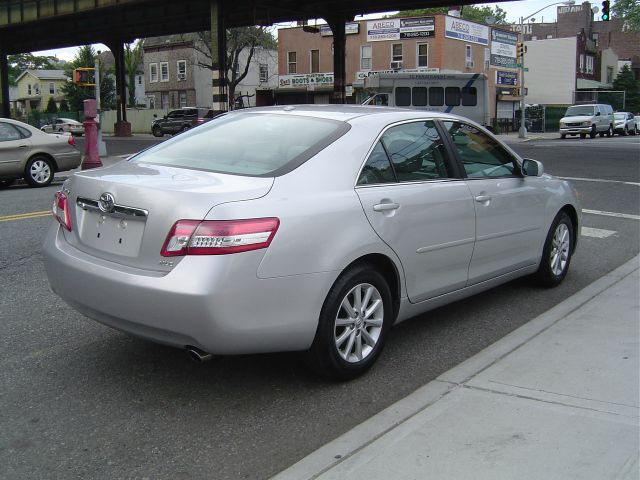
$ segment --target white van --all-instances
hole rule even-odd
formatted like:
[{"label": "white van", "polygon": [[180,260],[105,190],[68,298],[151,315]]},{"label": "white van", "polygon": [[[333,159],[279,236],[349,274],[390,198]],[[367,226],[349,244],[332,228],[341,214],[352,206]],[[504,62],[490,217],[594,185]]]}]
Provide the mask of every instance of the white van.
[{"label": "white van", "polygon": [[434,111],[457,114],[471,119],[484,126],[488,126],[490,121],[488,85],[488,79],[485,74],[475,73],[399,73],[374,73],[365,78],[364,85],[365,90],[370,96],[364,101],[362,105],[377,105],[403,107],[421,110]]}]

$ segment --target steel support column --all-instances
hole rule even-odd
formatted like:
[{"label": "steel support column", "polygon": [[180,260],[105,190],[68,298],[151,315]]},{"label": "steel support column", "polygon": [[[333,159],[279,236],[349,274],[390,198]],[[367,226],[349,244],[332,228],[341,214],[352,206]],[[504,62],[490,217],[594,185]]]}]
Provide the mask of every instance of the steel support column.
[{"label": "steel support column", "polygon": [[226,32],[222,0],[211,0],[211,38],[212,70],[212,108],[215,113],[222,113],[228,111],[228,101],[226,85],[227,70],[226,67]]},{"label": "steel support column", "polygon": [[10,107],[9,94],[8,65],[7,56],[4,51],[5,50],[0,49],[0,117],[10,118],[11,114]]},{"label": "steel support column", "polygon": [[114,132],[114,136],[131,136],[131,127],[127,120],[126,103],[126,76],[124,56],[125,52],[124,45],[121,40],[114,40],[107,43],[114,57],[116,89],[116,122]]},{"label": "steel support column", "polygon": [[344,104],[346,99],[345,94],[346,70],[346,44],[345,23],[348,19],[348,16],[337,15],[336,16],[325,18],[331,29],[333,34],[333,40],[334,52],[333,56],[334,74],[334,89],[330,103],[340,104]]}]

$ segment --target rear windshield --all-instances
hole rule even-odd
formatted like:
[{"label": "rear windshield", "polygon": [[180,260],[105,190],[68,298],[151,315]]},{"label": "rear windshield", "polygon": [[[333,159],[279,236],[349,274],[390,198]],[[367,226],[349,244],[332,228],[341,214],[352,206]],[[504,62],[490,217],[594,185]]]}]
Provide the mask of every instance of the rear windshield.
[{"label": "rear windshield", "polygon": [[565,116],[590,116],[594,115],[594,106],[572,106],[568,108]]},{"label": "rear windshield", "polygon": [[283,114],[240,113],[223,115],[187,132],[147,150],[131,158],[135,162],[143,162],[222,173],[250,176],[278,176],[293,170],[348,131],[350,127],[347,123],[339,121]]}]

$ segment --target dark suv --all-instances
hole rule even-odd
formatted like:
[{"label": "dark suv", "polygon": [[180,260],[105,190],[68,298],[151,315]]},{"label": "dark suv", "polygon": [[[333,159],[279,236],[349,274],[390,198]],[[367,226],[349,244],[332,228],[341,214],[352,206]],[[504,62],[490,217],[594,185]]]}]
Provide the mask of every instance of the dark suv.
[{"label": "dark suv", "polygon": [[196,126],[213,118],[213,110],[205,108],[189,107],[179,109],[170,111],[164,118],[156,119],[152,122],[151,131],[154,136],[161,137],[165,134],[174,134],[185,131],[192,127]]}]

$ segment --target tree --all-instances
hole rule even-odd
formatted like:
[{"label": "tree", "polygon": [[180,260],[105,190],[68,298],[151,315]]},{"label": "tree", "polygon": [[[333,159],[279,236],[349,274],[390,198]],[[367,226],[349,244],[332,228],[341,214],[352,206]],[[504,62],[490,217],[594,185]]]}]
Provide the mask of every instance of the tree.
[{"label": "tree", "polygon": [[63,99],[60,104],[59,112],[69,112],[69,106],[66,99]]},{"label": "tree", "polygon": [[132,107],[136,107],[135,88],[135,78],[143,58],[143,50],[141,40],[133,43],[125,45],[124,57],[124,61],[127,80],[128,106]]},{"label": "tree", "polygon": [[[499,6],[491,7],[487,5],[480,6],[470,5],[466,5],[462,7],[461,17],[467,20],[484,24],[488,23],[497,24],[507,24],[506,15],[508,13]],[[438,14],[448,14],[449,7],[433,7],[429,8],[408,10],[401,11],[390,17],[403,17],[420,16]]]},{"label": "tree", "polygon": [[616,77],[613,82],[613,90],[623,90],[625,93],[625,110],[631,112],[636,113],[640,113],[640,82],[636,80],[633,73],[628,64],[625,64]]},{"label": "tree", "polygon": [[613,4],[611,8],[614,17],[623,19],[625,29],[636,32],[640,31],[640,0],[616,0]]},{"label": "tree", "polygon": [[55,114],[58,110],[57,105],[53,97],[49,97],[48,103],[46,109],[46,113],[50,113]]},{"label": "tree", "polygon": [[[69,81],[61,89],[68,101],[71,111],[75,112],[82,111],[84,107],[83,103],[84,99],[95,98],[95,91],[94,87],[83,87]],[[115,83],[110,73],[102,69],[100,71],[100,87],[101,109],[106,110],[115,108]],[[70,79],[75,68],[86,67],[93,67],[95,63],[96,52],[91,45],[86,45],[79,48],[73,60],[68,64],[68,68],[64,71]]]},{"label": "tree", "polygon": [[10,85],[16,85],[16,80],[25,70],[46,69],[56,69],[59,61],[55,56],[36,56],[31,53],[21,53],[19,54],[10,55],[7,57],[9,82]]},{"label": "tree", "polygon": [[[227,69],[227,89],[230,107],[233,108],[235,96],[235,90],[237,86],[247,75],[256,47],[263,47],[269,49],[277,49],[276,40],[265,27],[251,26],[230,29],[226,31],[227,53],[226,63]],[[206,62],[199,62],[200,67],[213,70],[211,49],[210,32],[198,32],[194,47],[199,52],[206,58]],[[241,54],[246,50],[246,56]]]}]

